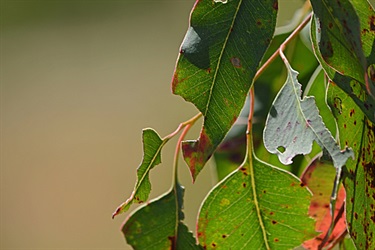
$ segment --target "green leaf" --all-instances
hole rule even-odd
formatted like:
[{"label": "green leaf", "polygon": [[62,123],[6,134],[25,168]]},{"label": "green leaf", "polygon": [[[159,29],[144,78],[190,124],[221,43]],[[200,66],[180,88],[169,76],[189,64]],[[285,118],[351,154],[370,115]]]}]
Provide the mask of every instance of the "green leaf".
[{"label": "green leaf", "polygon": [[182,211],[184,190],[182,186],[176,183],[176,186],[168,193],[152,201],[145,206],[141,207],[137,210],[126,220],[122,229],[127,242],[129,244],[135,249],[153,249],[157,250],[162,249],[179,249],[183,250],[198,249],[202,249],[196,242],[192,234],[182,222],[184,215]]},{"label": "green leaf", "polygon": [[353,100],[343,91],[336,85],[330,84],[327,94],[327,100],[337,121],[341,144],[352,148],[357,160],[348,160],[344,169],[344,178],[343,182],[345,187],[347,196],[346,201],[347,222],[349,231],[358,249],[375,249],[375,126],[355,104]]},{"label": "green leaf", "polygon": [[137,181],[133,191],[130,197],[116,209],[112,216],[113,217],[119,214],[127,211],[133,203],[141,203],[146,202],[148,198],[151,190],[151,184],[149,178],[149,171],[155,166],[161,163],[161,155],[160,153],[162,148],[169,139],[162,140],[158,134],[152,129],[143,129],[143,159],[141,165],[137,169]]},{"label": "green leaf", "polygon": [[250,150],[243,165],[222,181],[209,193],[202,206],[199,214],[198,229],[198,236],[200,244],[206,249],[290,249],[299,245],[304,241],[315,236],[314,227],[314,220],[308,216],[308,211],[311,195],[309,191],[300,183],[299,179],[285,171],[272,166],[257,159]]},{"label": "green leaf", "polygon": [[[361,69],[359,72],[353,72],[353,70],[358,69],[359,71],[359,66],[352,68],[350,64],[344,58],[340,58],[339,62],[347,68],[351,68],[351,70],[349,71],[342,71],[339,73],[336,71],[324,60],[319,48],[318,37],[320,30],[320,23],[317,24],[316,18],[314,17],[311,23],[311,37],[315,54],[322,67],[330,79],[348,94],[366,115],[371,122],[375,123],[375,114],[374,110],[375,106],[375,100],[368,92],[366,88],[365,75],[366,70],[371,72],[371,69],[375,63],[375,55],[373,49],[375,45],[375,17],[374,19],[375,13],[371,6],[367,1],[361,0],[356,1],[352,1],[355,5],[355,7],[359,13],[361,34],[363,52],[366,57],[368,68],[364,70]],[[371,74],[369,74],[368,81],[373,82],[373,83],[368,83],[372,86],[375,81]],[[359,75],[363,75],[362,82],[350,76],[350,75],[359,77]],[[341,48],[341,45],[337,44],[337,50],[346,50],[345,48]]]},{"label": "green leaf", "polygon": [[325,62],[333,68],[337,72],[343,75],[349,76],[354,79],[363,84],[365,84],[366,59],[362,49],[360,20],[352,4],[347,0],[336,1],[326,0],[311,0],[312,5],[315,17],[316,31],[316,39],[320,53]]},{"label": "green leaf", "polygon": [[350,237],[346,237],[340,242],[339,249],[342,250],[357,250],[357,249],[354,244],[352,239]]},{"label": "green leaf", "polygon": [[250,0],[233,0],[224,2],[208,0],[196,1],[196,3],[190,17],[190,25],[182,44],[172,83],[173,93],[181,96],[186,100],[193,103],[204,116],[204,123],[198,140],[184,142],[182,147],[185,160],[189,166],[194,181],[197,176],[236,120],[243,106],[254,76],[261,60],[272,38],[276,22],[277,8],[277,0],[254,1]]}]

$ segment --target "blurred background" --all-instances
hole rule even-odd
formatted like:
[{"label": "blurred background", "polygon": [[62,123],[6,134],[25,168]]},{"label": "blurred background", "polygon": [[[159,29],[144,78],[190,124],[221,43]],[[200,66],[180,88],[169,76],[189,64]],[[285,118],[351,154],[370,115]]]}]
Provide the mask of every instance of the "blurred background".
[{"label": "blurred background", "polygon": [[[175,130],[179,123],[188,119],[197,113],[196,109],[181,98],[170,93],[170,83],[180,44],[188,26],[188,17],[195,0],[52,0],[1,0],[0,76],[1,92],[1,208],[0,249],[129,249],[120,231],[121,224],[129,213],[120,215],[112,220],[111,215],[117,206],[131,195],[136,179],[136,169],[142,158],[141,130],[151,126],[163,137]],[[186,222],[191,229],[195,230],[194,221],[199,205],[216,180],[212,176],[213,167],[210,163],[193,186],[186,166],[181,164],[180,176],[182,184],[186,187],[185,204]],[[163,163],[151,172],[152,190],[151,199],[167,191],[171,183],[172,174],[171,169],[175,140],[168,143],[163,152]],[[281,0],[278,25],[286,24],[292,17],[294,10],[302,6],[303,0]],[[189,138],[194,139],[199,135],[199,125],[189,133]]]}]

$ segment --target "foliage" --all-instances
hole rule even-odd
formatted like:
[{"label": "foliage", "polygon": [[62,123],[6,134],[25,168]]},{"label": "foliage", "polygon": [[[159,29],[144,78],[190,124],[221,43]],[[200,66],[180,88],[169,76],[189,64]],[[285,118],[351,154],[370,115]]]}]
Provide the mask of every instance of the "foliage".
[{"label": "foliage", "polygon": [[[113,216],[126,212],[133,203],[145,203],[152,188],[148,173],[160,163],[163,146],[172,138],[180,133],[175,155],[173,181],[170,191],[138,208],[126,219],[122,229],[127,242],[135,249],[291,249],[301,246],[306,249],[329,249],[338,244],[343,249],[375,249],[375,43],[375,11],[367,0],[311,0],[295,16],[296,25],[275,30],[278,7],[277,0],[254,1],[248,0],[197,0],[191,13],[190,24],[180,50],[172,82],[172,91],[195,105],[199,112],[196,116],[184,122],[172,133],[162,139],[153,129],[144,129],[143,134],[144,157],[137,171],[137,181],[131,197],[118,207]],[[184,223],[183,202],[184,189],[178,181],[179,154],[181,150],[194,182],[210,158],[215,159],[219,182],[209,193],[203,202],[198,215],[195,236]],[[198,140],[186,140],[186,134],[201,116],[203,123]]]}]

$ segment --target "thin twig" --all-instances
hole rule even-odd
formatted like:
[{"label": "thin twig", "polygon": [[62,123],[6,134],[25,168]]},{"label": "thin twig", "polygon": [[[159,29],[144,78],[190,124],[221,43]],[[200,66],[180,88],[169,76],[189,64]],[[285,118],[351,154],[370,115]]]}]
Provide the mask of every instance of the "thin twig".
[{"label": "thin twig", "polygon": [[311,19],[312,15],[312,13],[310,13],[301,23],[289,36],[269,58],[261,67],[257,72],[254,77],[254,81],[258,79],[259,77],[272,62],[279,56],[280,52],[284,50],[286,45],[308,24]]}]

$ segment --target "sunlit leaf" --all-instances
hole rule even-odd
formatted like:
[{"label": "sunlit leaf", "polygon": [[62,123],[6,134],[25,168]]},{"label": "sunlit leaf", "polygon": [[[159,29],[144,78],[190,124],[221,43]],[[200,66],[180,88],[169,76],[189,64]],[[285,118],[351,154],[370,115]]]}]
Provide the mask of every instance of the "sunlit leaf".
[{"label": "sunlit leaf", "polygon": [[365,84],[366,59],[362,49],[360,20],[352,4],[347,0],[338,1],[324,0],[311,0],[312,5],[315,17],[314,21],[316,26],[315,32],[319,51],[326,63],[331,66],[334,70],[343,75],[349,76],[354,79],[363,84]]},{"label": "sunlit leaf", "polygon": [[349,157],[353,157],[353,152],[347,148],[342,152],[329,131],[325,126],[319,113],[315,103],[314,97],[305,97],[301,100],[301,86],[298,82],[297,77],[298,73],[291,68],[289,64],[285,62],[288,72],[288,77],[285,84],[278,94],[274,101],[266,121],[266,126],[264,132],[264,142],[266,149],[270,152],[278,155],[280,161],[285,164],[291,164],[294,156],[298,154],[307,154],[311,152],[312,144],[314,140],[329,153],[338,172],[340,172],[341,168]]},{"label": "sunlit leaf", "polygon": [[180,185],[176,184],[174,189],[135,211],[125,222],[122,229],[127,242],[129,244],[135,249],[153,249],[157,250],[162,249],[172,249],[189,250],[202,249],[198,244],[197,246],[196,241],[192,234],[182,222],[184,215],[182,211],[184,190]]},{"label": "sunlit leaf", "polygon": [[[290,171],[299,176],[309,161],[305,161],[305,157],[296,157],[296,158],[291,165],[284,165],[279,161],[277,156],[268,152],[263,144],[262,131],[263,131],[267,115],[273,100],[284,83],[287,76],[287,71],[281,58],[277,57],[265,70],[255,83],[255,90],[256,100],[259,104],[260,110],[254,114],[255,118],[253,127],[254,132],[254,150],[256,154],[260,159],[280,168]],[[304,88],[306,85],[318,64],[312,51],[311,47],[307,47],[303,40],[303,35],[301,34],[290,41],[285,49],[285,53],[288,57],[290,63],[299,73],[299,79]],[[281,44],[291,33],[295,29],[296,23],[300,23],[304,17],[300,15],[296,15],[292,22],[295,25],[283,27],[275,30],[277,34],[273,39],[271,44],[265,55],[264,59],[268,58],[279,48]],[[312,157],[321,149],[317,145],[313,146]]]},{"label": "sunlit leaf", "polygon": [[339,247],[339,250],[357,250],[357,249],[354,244],[352,239],[348,236],[344,238],[342,242],[341,240]]},{"label": "sunlit leaf", "polygon": [[210,193],[205,200],[199,213],[197,234],[201,245],[206,249],[291,249],[299,245],[304,241],[315,236],[313,220],[307,215],[311,194],[300,182],[297,178],[285,171],[272,166],[259,160],[253,155],[250,148],[247,159],[238,169],[218,184]]},{"label": "sunlit leaf", "polygon": [[332,84],[328,88],[327,98],[328,102],[337,121],[341,144],[352,148],[356,157],[356,160],[349,159],[344,170],[344,178],[343,182],[345,187],[347,196],[346,203],[347,222],[350,234],[358,249],[375,249],[375,125],[371,123],[350,97],[336,85]]},{"label": "sunlit leaf", "polygon": [[133,191],[130,197],[123,203],[119,206],[113,214],[113,217],[119,214],[127,211],[133,203],[141,203],[145,202],[148,198],[151,190],[151,184],[149,178],[149,171],[155,166],[161,163],[161,155],[160,153],[162,148],[167,141],[168,140],[162,140],[158,134],[152,129],[144,129],[143,132],[143,159],[141,164],[137,170],[137,181]]},{"label": "sunlit leaf", "polygon": [[[370,73],[375,64],[375,54],[373,53],[375,45],[375,12],[366,0],[353,0],[354,5],[359,15],[361,41],[363,53],[365,55],[366,65],[365,69],[360,68],[363,66],[353,66],[343,58],[339,58],[337,63],[345,67],[345,70],[341,70],[339,73],[333,69],[331,65],[324,60],[319,48],[319,37],[323,37],[325,35],[320,33],[320,26],[323,25],[321,19],[319,23],[314,16],[311,24],[311,36],[315,54],[320,63],[328,76],[334,82],[350,96],[366,115],[371,122],[375,123],[375,100],[369,93],[367,89],[365,80],[367,79],[370,86],[372,86],[375,82],[375,77]],[[336,44],[334,49],[339,51],[343,50],[344,52],[348,49],[341,44]],[[338,40],[346,40],[342,36],[338,34]],[[364,75],[367,71],[369,73],[367,77]],[[356,59],[362,61],[361,56]],[[356,62],[355,58],[350,62]],[[353,77],[361,78],[359,80]],[[329,1],[333,3],[337,1]]]},{"label": "sunlit leaf", "polygon": [[[336,174],[335,168],[333,167],[331,163],[322,161],[317,156],[305,170],[300,180],[312,191],[313,195],[310,205],[309,211],[309,215],[316,219],[315,230],[322,233],[311,240],[306,241],[303,245],[305,249],[312,249],[310,250],[318,249],[329,230],[331,225],[332,219],[330,206],[331,200],[331,194],[333,189],[334,181]],[[336,244],[346,232],[346,226],[345,213],[340,211],[343,205],[345,198],[345,189],[341,186],[339,190],[337,199],[335,205],[335,212],[334,210],[335,218],[339,216],[334,229],[330,234],[330,236],[322,247],[332,247],[332,245]]]},{"label": "sunlit leaf", "polygon": [[193,103],[204,116],[204,123],[198,140],[183,142],[183,152],[185,160],[189,166],[192,177],[195,179],[236,120],[243,106],[254,76],[261,60],[272,38],[276,22],[277,6],[277,0],[254,1],[248,0],[214,1],[210,0],[202,0],[196,2],[190,18],[190,25],[182,44],[172,83],[173,93],[181,96],[186,100]]}]

